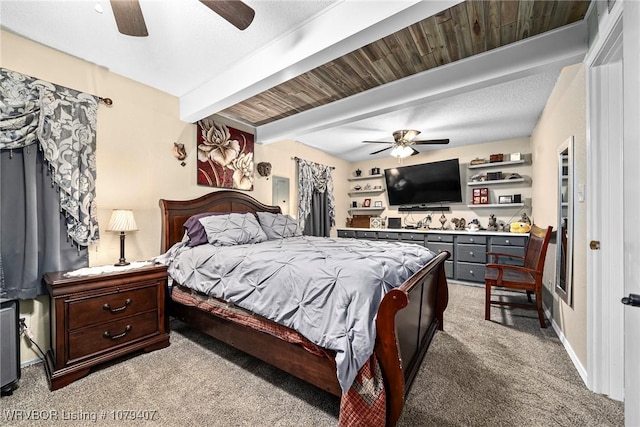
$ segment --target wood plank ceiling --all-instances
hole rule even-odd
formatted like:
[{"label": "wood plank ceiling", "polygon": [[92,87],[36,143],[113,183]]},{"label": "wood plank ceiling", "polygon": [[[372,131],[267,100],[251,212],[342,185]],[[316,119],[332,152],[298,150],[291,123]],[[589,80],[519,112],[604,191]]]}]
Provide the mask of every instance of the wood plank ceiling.
[{"label": "wood plank ceiling", "polygon": [[370,89],[421,72],[552,30],[583,19],[590,2],[581,0],[525,0],[511,1],[489,0],[468,0],[298,76],[226,109],[218,114],[255,126],[266,124]]}]

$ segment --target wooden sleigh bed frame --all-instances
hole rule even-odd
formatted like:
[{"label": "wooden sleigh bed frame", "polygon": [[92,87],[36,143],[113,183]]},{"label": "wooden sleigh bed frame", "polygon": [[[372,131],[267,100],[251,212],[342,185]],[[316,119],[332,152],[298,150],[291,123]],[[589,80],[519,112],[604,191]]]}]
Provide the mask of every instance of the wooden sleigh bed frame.
[{"label": "wooden sleigh bed frame", "polygon": [[[391,426],[395,425],[401,414],[406,396],[422,362],[436,330],[443,330],[443,314],[448,302],[448,291],[443,262],[450,257],[449,253],[443,252],[404,283],[386,294],[378,310],[376,324],[377,331],[374,351],[379,363],[385,385],[386,401],[386,425]],[[192,327],[289,373],[337,396],[341,396],[341,390],[337,380],[335,359],[315,355],[296,344],[292,344],[271,335],[243,326],[211,313],[177,303],[169,299],[169,313]],[[182,240],[184,233],[183,223],[192,215],[207,212],[229,213],[234,212],[261,212],[280,213],[280,207],[265,205],[243,193],[232,191],[217,191],[195,199],[183,201],[159,200],[163,218],[161,246],[162,253],[166,252],[172,245]]]}]

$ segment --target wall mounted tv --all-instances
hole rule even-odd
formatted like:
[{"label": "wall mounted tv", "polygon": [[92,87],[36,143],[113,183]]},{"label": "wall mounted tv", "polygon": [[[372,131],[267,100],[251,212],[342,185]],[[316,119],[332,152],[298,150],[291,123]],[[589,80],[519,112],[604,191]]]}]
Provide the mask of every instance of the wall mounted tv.
[{"label": "wall mounted tv", "polygon": [[436,205],[446,202],[458,203],[462,201],[462,196],[459,165],[458,158],[447,160],[388,169],[384,171],[389,204],[393,206],[418,207],[425,207],[429,205]]}]

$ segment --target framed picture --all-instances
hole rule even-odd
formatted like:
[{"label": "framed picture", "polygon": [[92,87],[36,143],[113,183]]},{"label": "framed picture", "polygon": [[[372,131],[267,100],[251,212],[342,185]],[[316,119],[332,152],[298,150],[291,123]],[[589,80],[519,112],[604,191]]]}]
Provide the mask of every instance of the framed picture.
[{"label": "framed picture", "polygon": [[374,207],[382,207],[383,205],[382,206],[382,201],[375,201],[374,203]]},{"label": "framed picture", "polygon": [[352,201],[351,207],[353,208],[357,208],[358,207],[357,205],[357,201]]},{"label": "framed picture", "polygon": [[371,205],[371,199],[367,198],[365,198],[363,203],[363,207],[370,207]]},{"label": "framed picture", "polygon": [[511,195],[502,195],[504,196],[499,196],[498,203],[501,204],[509,204],[513,202],[513,199]]},{"label": "framed picture", "polygon": [[488,194],[489,194],[488,189],[487,187],[482,187],[480,188],[474,188],[472,194],[472,204],[487,204],[489,203],[489,199]]}]

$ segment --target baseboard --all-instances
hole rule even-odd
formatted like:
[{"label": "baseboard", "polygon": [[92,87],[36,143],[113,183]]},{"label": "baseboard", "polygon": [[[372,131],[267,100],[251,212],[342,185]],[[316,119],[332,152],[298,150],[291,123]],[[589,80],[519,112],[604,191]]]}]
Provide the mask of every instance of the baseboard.
[{"label": "baseboard", "polygon": [[587,372],[585,368],[581,363],[559,326],[555,321],[553,317],[551,312],[546,305],[542,305],[546,316],[550,321],[553,328],[560,340],[568,354],[577,371],[584,383],[588,389],[588,377]]},{"label": "baseboard", "polygon": [[43,359],[41,358],[36,358],[25,362],[21,362],[21,368],[23,368],[36,364],[43,362]]}]

